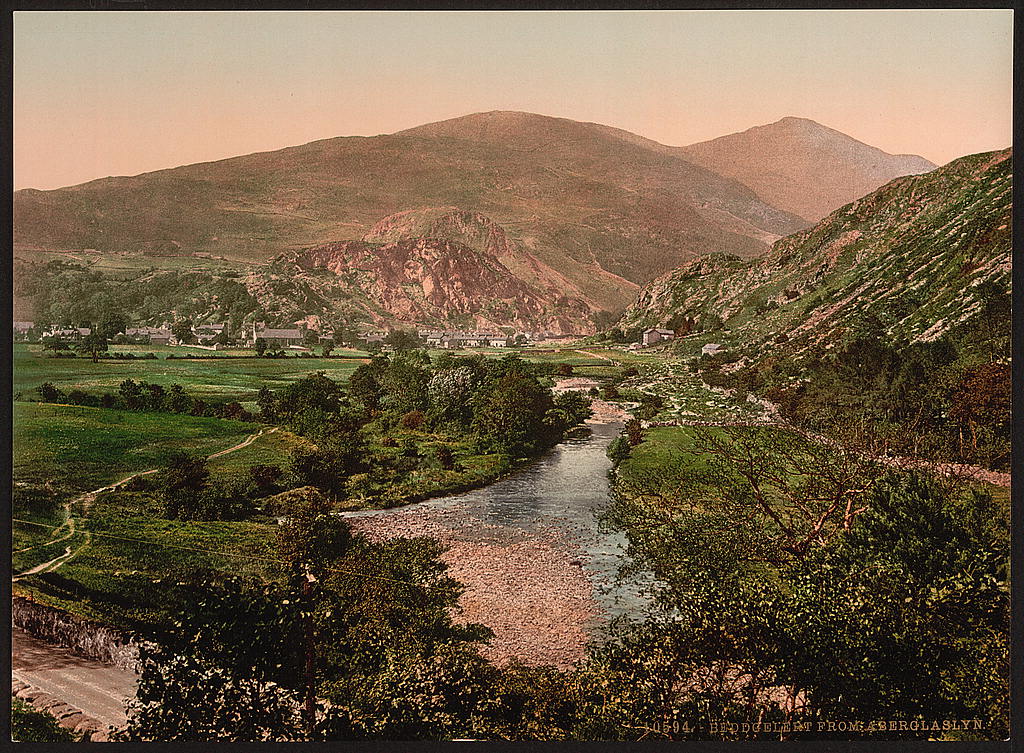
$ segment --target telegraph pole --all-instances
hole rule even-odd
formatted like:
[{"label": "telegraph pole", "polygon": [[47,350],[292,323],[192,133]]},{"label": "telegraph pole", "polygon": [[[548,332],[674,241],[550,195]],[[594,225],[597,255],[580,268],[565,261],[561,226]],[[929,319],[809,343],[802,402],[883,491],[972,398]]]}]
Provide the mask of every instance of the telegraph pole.
[{"label": "telegraph pole", "polygon": [[316,579],[307,569],[303,578],[302,589],[304,600],[305,656],[305,696],[304,717],[307,741],[313,739],[316,721],[315,700],[316,696],[315,679],[315,650],[313,616],[312,584]]}]

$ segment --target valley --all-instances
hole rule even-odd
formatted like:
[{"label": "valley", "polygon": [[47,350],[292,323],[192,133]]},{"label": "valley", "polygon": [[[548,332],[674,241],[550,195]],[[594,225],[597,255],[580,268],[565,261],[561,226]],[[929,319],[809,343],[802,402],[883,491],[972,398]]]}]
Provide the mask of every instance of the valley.
[{"label": "valley", "polygon": [[[96,730],[93,740],[582,739],[723,739],[686,719],[810,725],[739,736],[751,739],[864,739],[810,727],[815,718],[983,719],[974,740],[1006,736],[1009,577],[1011,150],[971,155],[938,167],[914,155],[891,155],[800,117],[686,147],[671,147],[603,125],[500,110],[379,136],[330,139],[287,149],[15,196],[13,595],[78,627],[45,635],[68,650],[137,652],[139,682],[120,730]],[[901,739],[952,739],[941,730],[908,730]],[[935,656],[935,673],[919,672],[923,654]],[[92,716],[112,718],[105,700]]]}]

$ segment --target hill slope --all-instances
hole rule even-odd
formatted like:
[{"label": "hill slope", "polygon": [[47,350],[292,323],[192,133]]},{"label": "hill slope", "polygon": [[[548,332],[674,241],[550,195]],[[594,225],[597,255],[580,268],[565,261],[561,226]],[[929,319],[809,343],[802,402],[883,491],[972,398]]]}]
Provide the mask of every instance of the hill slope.
[{"label": "hill slope", "polygon": [[788,117],[777,122],[681,148],[681,153],[687,159],[722,175],[729,176],[749,186],[766,202],[814,222],[836,209],[874,190],[897,177],[931,171],[937,166],[917,155],[892,155],[809,119]]},{"label": "hill slope", "polygon": [[80,249],[189,253],[196,252],[263,262],[281,253],[323,243],[359,239],[383,216],[424,207],[456,207],[489,215],[542,262],[566,275],[593,306],[611,309],[627,304],[639,285],[702,252],[725,252],[747,257],[763,252],[774,239],[806,226],[806,221],[764,203],[748,186],[687,161],[670,148],[602,126],[523,113],[481,113],[383,136],[334,138],[295,147],[127,177],[112,177],[54,191],[21,190],[14,194],[14,238],[16,251]]},{"label": "hill slope", "polygon": [[469,327],[475,329],[501,327],[569,333],[594,332],[590,308],[582,298],[578,288],[507,236],[502,228],[484,215],[442,207],[401,213],[382,219],[360,240],[331,242],[283,254],[266,266],[252,269],[245,283],[270,320],[286,322],[311,317],[334,320],[338,314],[360,314],[380,324],[425,324],[443,327]]},{"label": "hill slope", "polygon": [[990,282],[1003,292],[1009,290],[1012,237],[1012,154],[1010,149],[964,157],[925,175],[900,177],[876,191],[837,210],[814,227],[776,242],[769,253],[751,262],[726,256],[697,258],[646,286],[618,324],[627,329],[666,325],[690,327],[688,320],[702,322],[722,320],[730,331],[707,336],[738,346],[768,348],[781,334],[795,344],[826,343],[839,337],[857,318],[867,314],[883,322],[891,334],[922,340],[932,339],[974,316],[981,308],[982,282]]}]

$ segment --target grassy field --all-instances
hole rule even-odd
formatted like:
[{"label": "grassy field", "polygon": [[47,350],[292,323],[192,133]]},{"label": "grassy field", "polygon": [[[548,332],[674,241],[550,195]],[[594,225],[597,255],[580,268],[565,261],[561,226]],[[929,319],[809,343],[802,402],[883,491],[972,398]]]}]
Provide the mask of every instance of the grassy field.
[{"label": "grassy field", "polygon": [[19,402],[14,404],[13,475],[15,485],[60,487],[71,491],[85,491],[117,480],[133,472],[156,467],[173,451],[185,449],[195,453],[208,454],[229,447],[259,429],[251,424],[214,418],[152,413],[141,413],[74,406]]},{"label": "grassy field", "polygon": [[[13,507],[14,517],[49,526],[63,525],[67,519],[67,504],[82,493],[119,480],[135,472],[157,467],[174,451],[184,449],[197,453],[208,454],[233,446],[258,429],[249,424],[213,418],[139,413],[82,407],[35,403],[13,403]],[[51,546],[42,546],[55,535],[50,529],[28,524],[16,524],[13,529],[14,570],[19,572],[60,554],[66,546],[78,546],[82,541],[80,533]],[[76,509],[70,512],[77,517],[83,511]]]},{"label": "grassy field", "polygon": [[[115,392],[124,379],[142,380],[163,385],[181,384],[189,394],[206,399],[252,402],[261,386],[279,389],[315,371],[324,371],[328,377],[343,382],[363,361],[356,359],[291,358],[281,359],[252,358],[189,360],[184,358],[147,360],[104,360],[94,363],[88,358],[53,358],[43,355],[39,346],[19,344],[14,347],[13,391],[27,393],[48,381],[65,391],[75,388],[94,393]],[[134,346],[136,351],[146,352],[159,350],[146,346]],[[168,348],[160,351],[160,356],[169,350],[180,356],[180,348]],[[133,346],[113,346],[112,350],[128,350]]]}]

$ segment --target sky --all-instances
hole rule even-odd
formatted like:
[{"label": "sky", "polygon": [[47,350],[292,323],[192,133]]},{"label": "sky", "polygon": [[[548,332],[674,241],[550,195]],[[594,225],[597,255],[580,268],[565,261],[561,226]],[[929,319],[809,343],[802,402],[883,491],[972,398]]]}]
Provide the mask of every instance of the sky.
[{"label": "sky", "polygon": [[616,126],[669,145],[686,145],[793,116],[810,118],[891,153],[917,153],[940,165],[963,155],[1011,145],[1012,10],[922,11],[246,12],[16,12],[14,27],[14,188],[51,189],[112,175],[127,175],[350,135],[372,136],[484,110],[519,110]]}]

